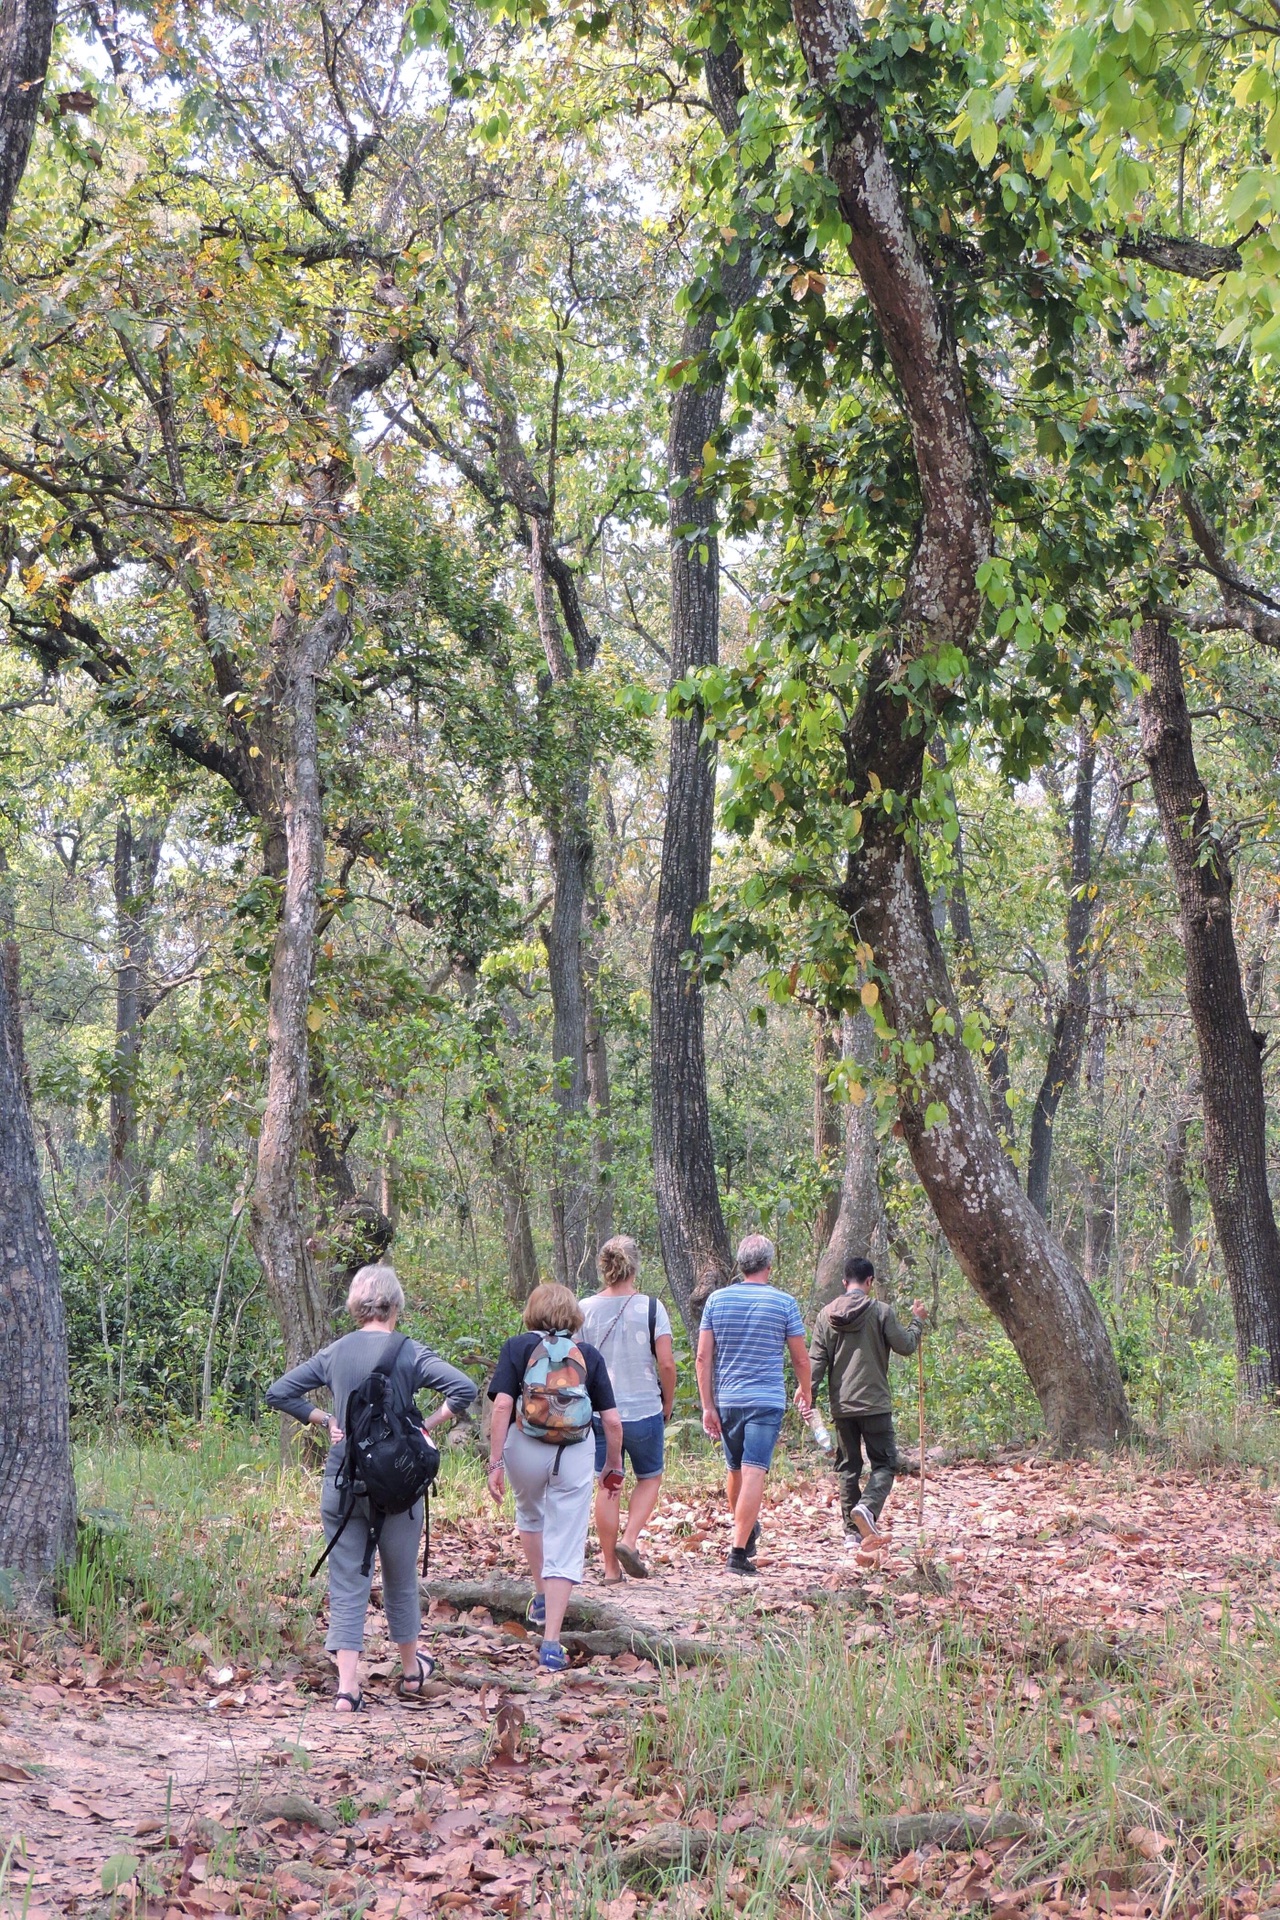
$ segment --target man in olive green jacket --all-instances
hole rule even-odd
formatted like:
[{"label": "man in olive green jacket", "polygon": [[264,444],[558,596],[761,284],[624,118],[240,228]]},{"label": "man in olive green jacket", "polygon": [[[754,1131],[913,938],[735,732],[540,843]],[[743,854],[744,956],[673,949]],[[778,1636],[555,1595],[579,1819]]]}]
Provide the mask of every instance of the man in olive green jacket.
[{"label": "man in olive green jacket", "polygon": [[[894,1481],[896,1451],[888,1373],[890,1351],[905,1356],[917,1351],[928,1312],[920,1299],[912,1303],[910,1325],[904,1328],[890,1306],[873,1298],[874,1268],[869,1260],[854,1256],[845,1261],[845,1293],[820,1311],[810,1345],[813,1404],[822,1381],[828,1377],[833,1421],[837,1433],[836,1464],[845,1532],[871,1544],[883,1540],[877,1521]],[[860,1487],[864,1445],[870,1472],[864,1496]]]}]

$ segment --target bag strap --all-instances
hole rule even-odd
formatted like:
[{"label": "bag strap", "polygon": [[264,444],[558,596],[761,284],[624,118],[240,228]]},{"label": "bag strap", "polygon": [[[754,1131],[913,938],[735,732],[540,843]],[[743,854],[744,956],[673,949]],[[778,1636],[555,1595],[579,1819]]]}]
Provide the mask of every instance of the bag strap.
[{"label": "bag strap", "polygon": [[602,1349],[605,1341],[610,1337],[625,1316],[631,1298],[636,1296],[627,1295],[624,1299],[621,1307],[601,1337],[598,1346]]},{"label": "bag strap", "polygon": [[651,1355],[656,1359],[656,1327],[658,1302],[656,1296],[648,1296],[648,1330]]}]

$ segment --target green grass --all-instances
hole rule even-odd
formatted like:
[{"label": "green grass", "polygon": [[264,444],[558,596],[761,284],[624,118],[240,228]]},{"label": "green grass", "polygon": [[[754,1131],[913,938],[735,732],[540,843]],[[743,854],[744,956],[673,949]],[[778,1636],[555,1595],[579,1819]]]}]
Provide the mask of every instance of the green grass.
[{"label": "green grass", "polygon": [[[318,1515],[318,1451],[310,1464],[281,1471],[275,1437],[210,1426],[175,1442],[94,1436],[77,1449],[77,1482],[81,1521],[76,1558],[64,1572],[60,1609],[67,1627],[109,1664],[136,1664],[149,1653],[178,1664],[230,1660],[254,1665],[309,1644],[324,1582],[308,1578],[322,1539]],[[483,1465],[471,1449],[447,1449],[433,1498],[433,1525],[479,1511],[486,1501]]]},{"label": "green grass", "polygon": [[930,1632],[915,1626],[854,1644],[855,1622],[847,1617],[817,1620],[801,1634],[767,1634],[751,1653],[667,1687],[660,1713],[644,1717],[632,1743],[636,1779],[678,1769],[689,1806],[723,1814],[747,1801],[768,1821],[857,1819],[892,1813],[995,1805],[1037,1819],[1069,1840],[1068,1857],[1081,1868],[1136,1826],[1179,1836],[1179,1856],[1204,1898],[1274,1873],[1280,1834],[1280,1628],[1260,1616],[1236,1644],[1202,1628],[1198,1615],[1169,1620],[1165,1637],[1139,1648],[1111,1678],[1053,1664],[1035,1628],[1013,1629],[1000,1647],[984,1643],[953,1626]]}]

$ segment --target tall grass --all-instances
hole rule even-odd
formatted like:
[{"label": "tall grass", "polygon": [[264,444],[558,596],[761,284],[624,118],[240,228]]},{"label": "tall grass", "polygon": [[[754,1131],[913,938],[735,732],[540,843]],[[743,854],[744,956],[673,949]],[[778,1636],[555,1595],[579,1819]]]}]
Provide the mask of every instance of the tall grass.
[{"label": "tall grass", "polygon": [[[254,1665],[309,1642],[325,1583],[308,1578],[320,1545],[318,1452],[307,1465],[281,1470],[276,1442],[248,1431],[208,1427],[175,1441],[95,1435],[77,1450],[77,1481],[81,1520],[76,1559],[65,1569],[60,1608],[70,1628],[109,1664],[135,1662],[151,1652],[174,1662],[231,1659]],[[447,1449],[433,1497],[433,1526],[479,1511],[485,1502],[484,1468],[469,1448]]]},{"label": "tall grass", "polygon": [[1242,1870],[1264,1871],[1280,1849],[1280,1630],[1260,1615],[1238,1639],[1204,1632],[1198,1615],[1168,1620],[1165,1638],[1132,1655],[1124,1671],[1109,1678],[1050,1667],[1034,1628],[1013,1632],[998,1649],[953,1628],[933,1633],[915,1627],[854,1645],[855,1627],[838,1620],[818,1620],[801,1633],[770,1635],[723,1666],[668,1686],[660,1714],[645,1716],[634,1737],[632,1760],[638,1779],[672,1769],[683,1782],[688,1804],[723,1813],[746,1797],[779,1822],[805,1815],[819,1824],[895,1812],[1000,1805],[1072,1836],[1079,1859],[1137,1826],[1166,1832],[1194,1857],[1202,1891],[1239,1884]]}]

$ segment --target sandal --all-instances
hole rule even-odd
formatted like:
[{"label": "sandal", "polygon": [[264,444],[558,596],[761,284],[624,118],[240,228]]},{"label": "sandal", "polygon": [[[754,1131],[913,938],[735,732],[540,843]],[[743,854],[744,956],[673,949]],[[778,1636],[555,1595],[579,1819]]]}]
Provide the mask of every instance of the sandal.
[{"label": "sandal", "polygon": [[353,1694],[345,1692],[339,1692],[335,1695],[334,1708],[337,1712],[337,1702],[347,1702],[349,1706],[349,1712],[352,1717],[364,1709],[364,1697],[362,1689]]},{"label": "sandal", "polygon": [[637,1579],[649,1578],[649,1568],[637,1551],[626,1542],[619,1540],[616,1547],[616,1557],[626,1573]]},{"label": "sandal", "polygon": [[436,1670],[436,1663],[434,1659],[419,1652],[417,1656],[418,1666],[416,1675],[400,1674],[396,1687],[396,1693],[401,1700],[420,1700],[425,1697],[423,1691],[426,1682],[431,1679]]},{"label": "sandal", "polygon": [[624,1575],[620,1573],[612,1577],[606,1574],[601,1574],[601,1583],[607,1586],[622,1584],[624,1583]]}]

